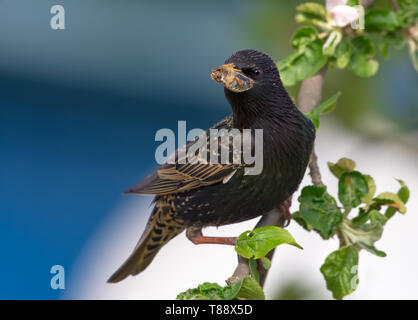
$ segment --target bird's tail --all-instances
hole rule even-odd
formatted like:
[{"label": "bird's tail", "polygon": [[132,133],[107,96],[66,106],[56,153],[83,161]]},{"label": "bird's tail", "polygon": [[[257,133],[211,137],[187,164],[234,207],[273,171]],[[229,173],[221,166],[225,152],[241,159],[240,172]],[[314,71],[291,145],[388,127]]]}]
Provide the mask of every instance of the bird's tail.
[{"label": "bird's tail", "polygon": [[129,257],[123,264],[108,280],[109,283],[116,283],[124,279],[130,275],[135,275],[143,271],[151,262],[158,252],[166,243],[184,230],[185,228],[182,223],[173,219],[173,212],[166,206],[160,206],[158,202],[157,202],[144,232],[131,255]]}]

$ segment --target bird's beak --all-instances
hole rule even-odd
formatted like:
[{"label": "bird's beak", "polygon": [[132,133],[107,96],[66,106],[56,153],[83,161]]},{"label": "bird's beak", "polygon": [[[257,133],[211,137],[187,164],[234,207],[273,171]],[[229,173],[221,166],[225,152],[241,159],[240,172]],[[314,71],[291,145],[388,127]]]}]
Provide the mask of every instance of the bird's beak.
[{"label": "bird's beak", "polygon": [[254,84],[254,80],[245,75],[241,70],[235,68],[234,64],[226,64],[212,70],[211,75],[212,79],[219,83],[223,83],[226,88],[231,91],[236,92],[243,92],[248,90],[252,88]]}]

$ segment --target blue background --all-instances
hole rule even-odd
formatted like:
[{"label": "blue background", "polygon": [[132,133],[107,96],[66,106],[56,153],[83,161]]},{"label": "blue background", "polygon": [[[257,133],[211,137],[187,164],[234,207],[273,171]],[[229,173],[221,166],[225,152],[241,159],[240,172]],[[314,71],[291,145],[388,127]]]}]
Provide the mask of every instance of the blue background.
[{"label": "blue background", "polygon": [[[177,120],[187,120],[188,129],[208,127],[230,113],[221,88],[209,79],[210,69],[219,65],[231,54],[239,49],[256,48],[272,54],[276,60],[285,57],[289,50],[288,40],[293,30],[294,3],[282,1],[277,20],[278,25],[273,34],[274,42],[256,37],[249,32],[255,22],[264,17],[260,5],[250,1],[104,1],[61,1],[5,0],[0,2],[0,154],[0,299],[58,299],[61,292],[50,289],[50,267],[60,263],[69,273],[86,242],[115,206],[124,201],[123,191],[137,182],[156,167],[154,152],[158,143],[154,141],[155,132],[162,128],[177,129]],[[405,79],[405,73],[411,75],[407,84],[397,81],[398,95],[403,97],[404,116],[397,114],[401,122],[406,119],[412,128],[416,123],[416,109],[410,107],[416,101],[416,93],[411,93],[417,78],[407,61],[394,69],[383,70],[383,85],[394,88],[390,77]],[[55,4],[62,4],[66,11],[66,29],[55,31],[50,28],[50,7]],[[388,90],[386,100],[399,101],[393,90]],[[289,27],[281,25],[285,20]]]}]

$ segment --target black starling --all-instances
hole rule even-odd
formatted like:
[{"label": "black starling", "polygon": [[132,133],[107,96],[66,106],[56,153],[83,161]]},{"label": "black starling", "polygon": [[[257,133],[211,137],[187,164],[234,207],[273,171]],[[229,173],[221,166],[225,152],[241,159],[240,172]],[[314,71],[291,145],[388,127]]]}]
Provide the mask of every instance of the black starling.
[{"label": "black starling", "polygon": [[[229,153],[229,162],[222,164],[207,162],[180,161],[180,149],[175,152],[174,163],[164,163],[153,173],[125,193],[156,195],[154,208],[145,230],[133,252],[127,260],[110,278],[108,282],[118,282],[130,275],[136,275],[148,266],[161,247],[174,237],[187,228],[186,235],[194,244],[207,243],[234,244],[235,238],[204,237],[200,229],[209,226],[218,226],[235,223],[261,216],[279,206],[295,192],[303,177],[310,158],[315,137],[315,129],[311,121],[296,108],[281,82],[277,67],[268,55],[255,50],[242,50],[229,57],[223,66],[213,70],[211,75],[214,80],[224,84],[225,95],[232,108],[232,114],[215,125],[211,129],[238,129],[240,133],[249,128],[253,136],[256,129],[263,129],[263,146],[262,173],[254,175],[244,174],[248,164],[233,162],[233,152]],[[210,135],[207,130],[206,148],[210,151]],[[186,153],[196,140],[185,145]],[[210,160],[207,156],[202,160]],[[250,150],[254,151],[253,143]],[[231,144],[229,137],[227,143]]]}]

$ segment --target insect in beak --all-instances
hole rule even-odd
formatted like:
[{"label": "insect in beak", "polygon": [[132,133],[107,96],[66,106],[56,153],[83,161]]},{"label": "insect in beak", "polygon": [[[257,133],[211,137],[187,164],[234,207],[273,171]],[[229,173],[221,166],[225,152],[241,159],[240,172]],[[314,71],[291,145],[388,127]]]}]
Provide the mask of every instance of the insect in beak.
[{"label": "insect in beak", "polygon": [[245,75],[242,71],[236,68],[234,64],[226,64],[212,70],[211,75],[212,79],[219,83],[223,83],[225,87],[229,90],[237,93],[246,91],[252,88],[254,84],[254,80]]}]

